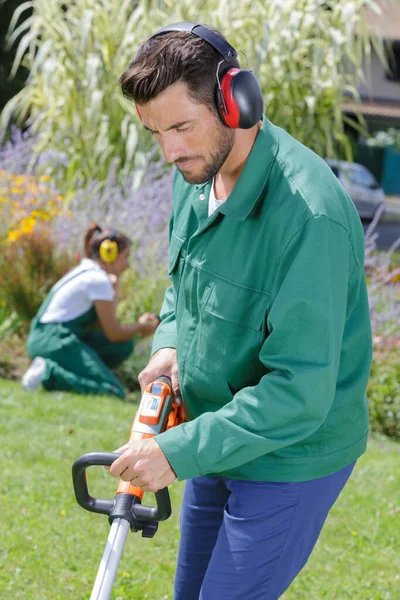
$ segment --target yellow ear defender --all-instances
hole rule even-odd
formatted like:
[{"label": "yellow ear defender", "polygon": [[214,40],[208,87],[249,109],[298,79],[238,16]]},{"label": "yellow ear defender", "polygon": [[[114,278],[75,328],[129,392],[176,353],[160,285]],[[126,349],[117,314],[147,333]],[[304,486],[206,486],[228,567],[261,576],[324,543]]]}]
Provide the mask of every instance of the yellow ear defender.
[{"label": "yellow ear defender", "polygon": [[105,239],[100,245],[99,249],[99,253],[101,260],[107,263],[113,263],[117,259],[119,254],[118,245],[116,241],[116,233],[113,229],[109,238]]}]

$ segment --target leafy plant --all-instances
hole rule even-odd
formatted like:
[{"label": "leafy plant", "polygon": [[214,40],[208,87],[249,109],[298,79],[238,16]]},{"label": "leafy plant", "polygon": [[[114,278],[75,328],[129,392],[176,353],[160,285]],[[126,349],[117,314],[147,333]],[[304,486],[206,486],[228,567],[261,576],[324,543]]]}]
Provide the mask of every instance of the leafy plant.
[{"label": "leafy plant", "polygon": [[382,213],[382,208],[376,214],[365,234],[365,268],[367,279],[371,320],[374,343],[374,352],[373,363],[367,392],[369,400],[370,418],[371,429],[400,440],[400,299],[398,285],[400,270],[399,254],[397,250],[400,245],[400,238],[386,251],[376,251],[376,241],[378,236],[376,226]]},{"label": "leafy plant", "polygon": [[19,316],[15,311],[10,309],[4,299],[0,304],[0,340],[13,335],[19,330],[22,324],[22,320]]},{"label": "leafy plant", "polygon": [[1,243],[0,262],[0,286],[9,306],[23,320],[26,329],[50,289],[68,270],[72,266],[72,262],[67,254],[58,254],[56,244],[47,229],[37,227],[31,232],[23,233],[14,243]]},{"label": "leafy plant", "polygon": [[399,359],[400,351],[400,340],[391,344],[386,348],[382,349],[376,348],[368,389],[368,393],[370,414],[370,426],[373,431],[377,431],[400,441],[400,363]]},{"label": "leafy plant", "polygon": [[[324,157],[333,155],[340,144],[349,159],[352,149],[345,134],[341,105],[345,94],[358,99],[357,84],[363,77],[363,57],[369,58],[372,44],[384,62],[382,43],[368,37],[364,8],[378,9],[375,0],[273,0],[269,2],[221,0],[142,0],[137,2],[106,0],[37,0],[25,2],[16,10],[8,34],[8,48],[23,34],[10,75],[14,75],[21,61],[29,70],[30,74],[25,87],[9,101],[2,113],[1,123],[4,131],[12,115],[29,126],[35,141],[36,156],[48,150],[48,165],[42,165],[46,173],[57,177],[56,184],[64,184],[67,198],[81,185],[92,179],[104,181],[114,160],[118,162],[118,174],[126,175],[134,170],[136,185],[141,179],[154,149],[151,139],[140,125],[134,107],[122,97],[117,80],[136,53],[141,42],[163,25],[179,21],[205,22],[218,27],[236,47],[245,53],[242,62],[246,68],[247,60],[258,77],[263,91],[267,117]],[[52,166],[51,151],[64,158],[61,168]],[[22,12],[32,8],[32,16],[20,24]]]},{"label": "leafy plant", "polygon": [[396,149],[400,149],[400,129],[389,128],[385,131],[377,131],[373,133],[371,137],[366,140],[366,144],[369,146],[385,147],[394,145]]}]

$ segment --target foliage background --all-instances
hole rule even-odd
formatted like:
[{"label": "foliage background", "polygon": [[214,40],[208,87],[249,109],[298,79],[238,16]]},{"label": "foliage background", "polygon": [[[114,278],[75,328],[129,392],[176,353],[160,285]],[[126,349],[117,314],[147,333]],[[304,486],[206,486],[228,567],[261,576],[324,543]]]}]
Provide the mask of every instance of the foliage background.
[{"label": "foliage background", "polygon": [[[9,77],[11,69],[15,56],[16,46],[5,52],[5,40],[11,19],[17,7],[23,3],[23,0],[0,0],[0,111],[4,106],[15,94],[21,90],[28,75],[28,70],[21,65],[18,69],[15,77],[11,78]],[[31,11],[26,11],[25,18],[30,17]]]},{"label": "foliage background", "polygon": [[[382,42],[367,35],[363,9],[367,6],[376,7],[374,0],[275,0],[268,2],[249,0],[191,0],[144,0],[139,2],[106,0],[36,0],[25,2],[16,11],[7,36],[8,47],[12,47],[23,33],[12,69],[12,75],[21,63],[29,70],[29,78],[24,88],[9,101],[2,113],[1,124],[4,130],[11,117],[17,118],[19,123],[26,123],[35,137],[36,156],[46,151],[50,153],[46,172],[52,175],[57,185],[63,184],[66,199],[90,179],[105,181],[113,160],[118,162],[118,174],[122,176],[134,172],[134,184],[138,186],[155,151],[150,138],[139,124],[135,109],[119,92],[118,79],[136,52],[139,44],[161,26],[180,21],[199,21],[215,25],[226,35],[234,46],[244,52],[242,63],[246,66],[246,58],[260,81],[269,118],[322,156],[330,156],[339,150],[349,158],[352,150],[345,132],[345,118],[341,110],[344,93],[357,99],[357,82],[364,77],[361,67],[363,56],[369,57],[372,44],[384,61]],[[33,15],[23,22],[24,12],[33,9]]]}]

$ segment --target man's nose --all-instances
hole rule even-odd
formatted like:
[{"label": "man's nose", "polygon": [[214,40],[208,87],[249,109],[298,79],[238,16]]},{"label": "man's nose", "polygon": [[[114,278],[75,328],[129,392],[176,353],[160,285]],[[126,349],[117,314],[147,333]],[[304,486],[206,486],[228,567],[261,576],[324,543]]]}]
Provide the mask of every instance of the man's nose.
[{"label": "man's nose", "polygon": [[162,149],[166,162],[173,163],[180,157],[185,155],[184,149],[181,146],[181,142],[176,135],[174,136],[167,136],[161,141],[161,145]]}]

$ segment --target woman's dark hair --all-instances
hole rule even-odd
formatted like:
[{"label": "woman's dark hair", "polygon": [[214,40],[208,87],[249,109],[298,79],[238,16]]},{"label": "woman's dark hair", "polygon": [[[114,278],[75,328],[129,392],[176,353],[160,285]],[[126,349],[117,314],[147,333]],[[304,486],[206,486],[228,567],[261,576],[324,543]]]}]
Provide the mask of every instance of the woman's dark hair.
[{"label": "woman's dark hair", "polygon": [[93,259],[95,258],[99,258],[99,249],[101,244],[104,240],[109,239],[114,234],[114,240],[117,244],[119,253],[132,245],[132,241],[125,235],[118,231],[107,228],[102,229],[98,224],[92,223],[88,228],[85,234],[84,241],[84,253],[85,257]]},{"label": "woman's dark hair", "polygon": [[[145,104],[176,82],[180,81],[186,84],[191,98],[197,103],[207,105],[209,109],[217,112],[216,103],[216,76],[218,65],[224,57],[206,41],[188,32],[182,31],[178,32],[174,31],[160,35],[144,42],[126,71],[120,78],[120,83],[123,95],[137,104]],[[219,74],[220,78],[228,68],[239,67],[239,62],[235,59],[225,65],[221,65]],[[213,31],[224,37],[216,28],[207,27]]]}]

